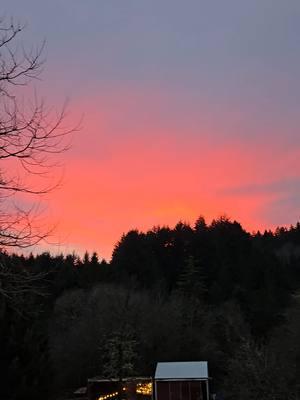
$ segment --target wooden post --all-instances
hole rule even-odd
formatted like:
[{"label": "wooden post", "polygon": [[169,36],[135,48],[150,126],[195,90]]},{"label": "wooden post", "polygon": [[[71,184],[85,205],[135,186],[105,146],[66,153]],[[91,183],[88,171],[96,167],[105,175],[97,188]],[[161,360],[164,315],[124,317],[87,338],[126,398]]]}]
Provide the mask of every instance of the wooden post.
[{"label": "wooden post", "polygon": [[208,380],[206,380],[206,386],[207,400],[209,400],[209,389]]}]

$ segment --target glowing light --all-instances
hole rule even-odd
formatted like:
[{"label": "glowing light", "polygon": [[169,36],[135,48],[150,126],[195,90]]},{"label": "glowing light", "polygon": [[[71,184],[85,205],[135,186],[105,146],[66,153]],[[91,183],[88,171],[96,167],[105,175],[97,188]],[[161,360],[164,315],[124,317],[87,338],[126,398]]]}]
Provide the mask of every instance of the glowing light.
[{"label": "glowing light", "polygon": [[106,400],[110,398],[115,397],[120,393],[118,392],[114,392],[112,393],[100,396],[98,399],[99,400]]},{"label": "glowing light", "polygon": [[[151,396],[152,394],[152,383],[150,382],[146,383],[137,383],[135,393],[147,396]],[[105,400],[110,399],[119,395],[119,392],[112,392],[114,393],[109,393],[98,397],[98,400]],[[122,391],[126,391],[127,390],[126,386],[122,386]]]},{"label": "glowing light", "polygon": [[150,382],[146,383],[138,383],[136,387],[136,393],[138,394],[147,395],[151,395],[152,393],[152,383]]}]

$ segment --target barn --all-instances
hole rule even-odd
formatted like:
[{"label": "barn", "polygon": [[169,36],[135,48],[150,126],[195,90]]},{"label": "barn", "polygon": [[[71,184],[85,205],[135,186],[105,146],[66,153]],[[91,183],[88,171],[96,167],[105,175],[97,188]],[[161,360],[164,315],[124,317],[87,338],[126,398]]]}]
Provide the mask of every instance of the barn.
[{"label": "barn", "polygon": [[208,370],[207,361],[198,361],[196,362],[159,362],[157,365],[154,380],[154,392],[155,400],[209,400]]}]

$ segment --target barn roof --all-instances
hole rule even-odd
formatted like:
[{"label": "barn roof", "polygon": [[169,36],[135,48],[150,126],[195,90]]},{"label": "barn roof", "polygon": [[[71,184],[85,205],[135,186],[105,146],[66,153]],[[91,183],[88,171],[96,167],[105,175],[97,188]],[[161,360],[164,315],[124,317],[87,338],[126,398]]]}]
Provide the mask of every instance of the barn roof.
[{"label": "barn roof", "polygon": [[179,379],[208,379],[208,372],[207,361],[197,361],[195,362],[161,362],[157,363],[155,375],[155,379]]}]

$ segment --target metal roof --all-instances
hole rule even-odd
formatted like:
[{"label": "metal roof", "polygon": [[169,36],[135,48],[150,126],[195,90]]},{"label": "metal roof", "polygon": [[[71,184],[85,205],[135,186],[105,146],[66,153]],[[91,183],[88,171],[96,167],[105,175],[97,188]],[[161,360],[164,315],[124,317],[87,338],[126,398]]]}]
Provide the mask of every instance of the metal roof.
[{"label": "metal roof", "polygon": [[[118,382],[121,380],[118,378],[105,378],[98,376],[96,376],[92,378],[88,378],[88,382],[99,382],[103,383],[114,382]],[[122,381],[125,382],[130,381],[128,382],[134,381],[138,381],[138,382],[142,381],[146,381],[147,382],[152,380],[152,377],[148,377],[142,376],[144,377],[126,377],[122,378]]]},{"label": "metal roof", "polygon": [[157,363],[155,375],[155,379],[167,379],[165,380],[172,379],[208,379],[208,370],[207,361],[198,361],[196,362],[161,362]]}]

